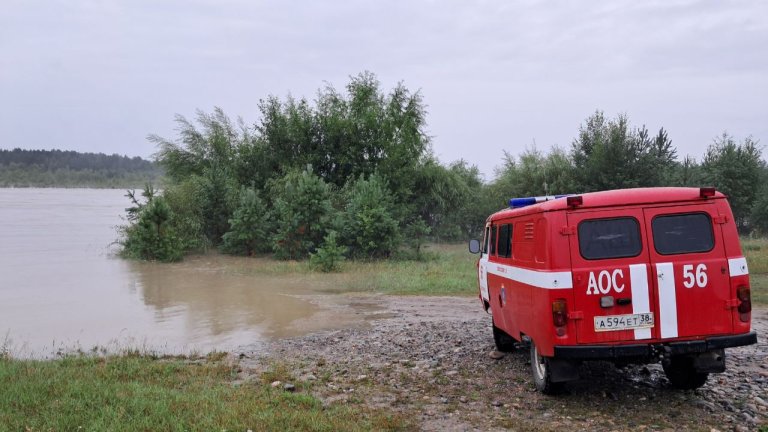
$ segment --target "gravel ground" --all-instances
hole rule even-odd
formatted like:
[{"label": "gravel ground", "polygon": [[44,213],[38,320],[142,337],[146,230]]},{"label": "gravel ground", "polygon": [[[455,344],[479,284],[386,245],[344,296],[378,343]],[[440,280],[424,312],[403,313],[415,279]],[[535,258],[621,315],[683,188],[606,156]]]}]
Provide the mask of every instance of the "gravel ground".
[{"label": "gravel ground", "polygon": [[768,347],[763,338],[768,332],[768,309],[756,309],[753,314],[753,327],[759,334],[758,345],[727,350],[727,371],[723,374],[713,374],[706,385],[698,390],[684,391],[671,388],[659,364],[618,368],[606,362],[587,362],[582,367],[580,380],[569,384],[563,395],[547,396],[537,393],[532,384],[528,347],[519,345],[517,352],[504,355],[494,351],[489,318],[475,299],[448,297],[363,296],[358,301],[379,305],[369,312],[372,318],[365,327],[317,333],[297,338],[278,340],[257,346],[243,347],[239,352],[242,380],[264,379],[264,373],[280,364],[287,371],[285,380],[329,403],[341,403],[392,410],[412,421],[414,429],[433,431],[485,430],[664,430],[742,431],[768,429]]}]

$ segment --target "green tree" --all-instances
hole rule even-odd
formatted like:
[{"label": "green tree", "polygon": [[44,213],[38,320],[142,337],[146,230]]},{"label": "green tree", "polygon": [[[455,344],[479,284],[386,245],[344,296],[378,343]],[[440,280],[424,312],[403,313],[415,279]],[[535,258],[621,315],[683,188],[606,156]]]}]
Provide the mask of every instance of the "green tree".
[{"label": "green tree", "polygon": [[645,126],[632,130],[627,115],[620,115],[615,119],[606,119],[602,112],[598,111],[580,127],[579,134],[572,144],[571,157],[574,167],[576,183],[580,190],[584,192],[622,188],[658,186],[666,179],[675,163],[676,152],[663,127],[656,136],[651,136]]},{"label": "green tree", "polygon": [[730,135],[723,133],[708,148],[702,164],[703,179],[710,185],[714,186],[729,197],[729,201],[740,232],[745,233],[749,231],[747,223],[752,206],[755,201],[757,189],[760,180],[761,172],[765,165],[761,158],[761,152],[757,145],[757,142],[750,137],[739,143]]},{"label": "green tree", "polygon": [[310,265],[314,268],[326,273],[339,270],[342,262],[346,259],[344,255],[347,253],[347,248],[338,244],[336,231],[331,230],[324,238],[322,246],[314,253],[310,253]]},{"label": "green tree", "polygon": [[155,196],[150,185],[145,190],[144,196],[147,200],[146,203],[140,203],[132,190],[127,194],[135,206],[128,209],[129,225],[122,227],[122,236],[121,243],[123,247],[123,255],[131,258],[169,262],[181,260],[183,253],[183,244],[179,239],[173,226],[173,212],[163,197]]},{"label": "green tree", "polygon": [[352,254],[359,257],[374,258],[387,257],[397,248],[400,242],[398,223],[393,217],[393,205],[392,197],[385,183],[378,175],[374,174],[367,179],[360,177],[347,187],[347,203],[344,214],[344,222],[342,230],[344,241],[350,248]]},{"label": "green tree", "polygon": [[703,178],[701,167],[692,156],[688,155],[680,162],[676,162],[671,172],[667,183],[672,186],[676,186],[695,187],[702,186]]},{"label": "green tree", "polygon": [[331,189],[328,184],[308,170],[300,172],[291,171],[282,178],[273,183],[275,231],[273,235],[273,247],[276,257],[283,259],[297,259],[306,258],[319,246],[331,225],[335,216],[331,201]]},{"label": "green tree", "polygon": [[240,202],[229,222],[231,228],[223,237],[222,250],[228,253],[243,255],[252,255],[259,252],[266,252],[272,249],[269,241],[270,227],[269,215],[265,205],[254,188],[244,188],[240,195]]}]

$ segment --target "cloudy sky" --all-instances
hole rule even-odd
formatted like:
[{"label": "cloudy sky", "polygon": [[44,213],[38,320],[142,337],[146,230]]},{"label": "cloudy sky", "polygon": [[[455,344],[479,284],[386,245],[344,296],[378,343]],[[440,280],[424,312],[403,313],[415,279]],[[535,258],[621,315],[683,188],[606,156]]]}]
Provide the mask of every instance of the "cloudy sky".
[{"label": "cloudy sky", "polygon": [[374,72],[387,90],[400,80],[410,89],[421,91],[428,106],[428,127],[435,153],[444,163],[462,158],[477,165],[490,179],[505,150],[515,154],[534,144],[543,151],[554,145],[569,147],[581,123],[598,108],[610,116],[626,112],[633,124],[667,129],[680,154],[700,157],[713,138],[726,130],[739,139],[751,135],[768,145],[768,2],[760,1],[380,1],[130,0],[121,1],[71,0],[3,0],[0,10],[0,148],[57,148],[148,157],[156,150],[145,138],[151,133],[174,138],[173,114],[193,116],[196,109],[210,110],[216,105],[250,123],[258,120],[257,101],[271,94],[313,97],[326,81],[341,89],[351,76],[366,70]]}]

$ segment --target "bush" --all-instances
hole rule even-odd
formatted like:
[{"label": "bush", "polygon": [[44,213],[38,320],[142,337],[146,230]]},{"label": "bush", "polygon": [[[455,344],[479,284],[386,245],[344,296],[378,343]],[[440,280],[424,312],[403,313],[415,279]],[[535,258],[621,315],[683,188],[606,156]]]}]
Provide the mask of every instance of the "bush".
[{"label": "bush", "polygon": [[424,259],[422,252],[422,249],[431,231],[430,227],[420,218],[418,218],[406,226],[405,232],[408,246],[411,248],[413,260],[414,259],[419,261]]},{"label": "bush", "polygon": [[229,220],[230,230],[223,237],[222,250],[227,253],[242,255],[252,255],[258,252],[266,252],[272,249],[268,241],[269,235],[269,217],[266,207],[254,188],[244,188],[241,194],[240,203],[234,213],[233,218]]},{"label": "bush", "polygon": [[170,207],[164,198],[155,196],[151,187],[146,187],[144,196],[149,200],[144,204],[140,204],[134,197],[133,192],[129,192],[129,196],[136,206],[129,210],[129,221],[133,222],[122,229],[123,237],[121,243],[123,247],[122,254],[128,257],[147,260],[155,260],[165,262],[179,261],[183,255],[183,244],[177,235],[173,225],[173,214]]},{"label": "bush", "polygon": [[310,255],[310,266],[315,269],[319,269],[323,272],[330,272],[340,270],[340,265],[345,259],[344,255],[347,251],[346,247],[338,245],[337,240],[337,235],[336,231],[331,231],[325,236],[323,245],[314,253]]},{"label": "bush", "polygon": [[331,205],[331,191],[329,186],[319,177],[307,170],[302,172],[291,172],[273,184],[275,225],[275,229],[273,249],[277,258],[282,259],[296,259],[305,258],[318,247],[331,224],[334,211]]},{"label": "bush", "polygon": [[394,204],[383,180],[378,175],[371,175],[367,181],[361,177],[348,187],[348,200],[345,212],[343,229],[345,244],[349,246],[354,256],[372,258],[387,257],[398,247],[400,240],[397,221],[393,217]]}]

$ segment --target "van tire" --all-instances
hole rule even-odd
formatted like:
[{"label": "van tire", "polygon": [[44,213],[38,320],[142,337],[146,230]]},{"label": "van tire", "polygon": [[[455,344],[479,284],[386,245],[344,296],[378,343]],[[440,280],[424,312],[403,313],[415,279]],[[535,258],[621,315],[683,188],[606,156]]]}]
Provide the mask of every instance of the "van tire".
[{"label": "van tire", "polygon": [[533,340],[530,343],[531,363],[532,373],[535,386],[537,390],[545,394],[556,394],[562,391],[564,387],[564,382],[552,382],[552,373],[550,365],[550,359],[547,357],[540,356]]},{"label": "van tire", "polygon": [[511,352],[515,351],[515,339],[508,334],[504,331],[497,327],[492,320],[493,336],[495,345],[497,350],[501,352]]},{"label": "van tire", "polygon": [[679,389],[696,389],[702,386],[706,383],[709,374],[705,372],[698,372],[694,369],[692,357],[676,356],[670,358],[669,362],[663,362],[662,366],[665,373],[672,386]]}]

